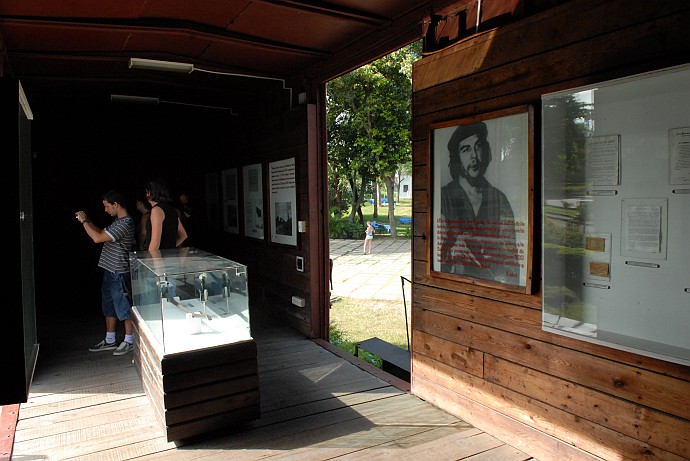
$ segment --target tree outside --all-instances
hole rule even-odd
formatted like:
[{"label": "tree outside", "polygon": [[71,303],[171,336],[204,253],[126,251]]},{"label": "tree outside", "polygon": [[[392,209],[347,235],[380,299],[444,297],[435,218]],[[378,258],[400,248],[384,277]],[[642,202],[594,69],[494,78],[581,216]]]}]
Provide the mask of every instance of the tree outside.
[{"label": "tree outside", "polygon": [[346,219],[351,226],[354,238],[363,235],[364,227],[363,205],[373,198],[374,205],[373,218],[379,219],[380,188],[384,188],[387,201],[387,215],[391,236],[396,237],[395,201],[399,201],[399,179],[411,169],[412,144],[411,139],[411,98],[412,84],[411,79],[412,63],[421,57],[421,42],[418,41],[327,83],[327,108],[330,215],[332,219]]}]

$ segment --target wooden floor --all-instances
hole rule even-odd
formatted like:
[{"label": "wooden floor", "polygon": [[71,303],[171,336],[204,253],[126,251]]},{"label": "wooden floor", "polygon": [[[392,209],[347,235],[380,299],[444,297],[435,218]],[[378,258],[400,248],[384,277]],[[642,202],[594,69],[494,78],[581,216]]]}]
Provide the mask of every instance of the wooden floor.
[{"label": "wooden floor", "polygon": [[109,352],[90,353],[87,346],[101,339],[102,319],[51,325],[42,340],[37,367],[28,402],[20,406],[13,449],[12,460],[228,460],[285,459],[308,460],[479,460],[531,460],[530,456],[512,447],[390,384],[397,383],[404,389],[405,383],[383,373],[382,378],[369,373],[376,370],[341,352],[330,345],[309,340],[290,329],[277,326],[255,313],[252,319],[252,333],[257,342],[261,400],[261,418],[237,429],[225,430],[213,437],[182,445],[167,442],[162,428],[158,425],[130,356],[113,357]]}]

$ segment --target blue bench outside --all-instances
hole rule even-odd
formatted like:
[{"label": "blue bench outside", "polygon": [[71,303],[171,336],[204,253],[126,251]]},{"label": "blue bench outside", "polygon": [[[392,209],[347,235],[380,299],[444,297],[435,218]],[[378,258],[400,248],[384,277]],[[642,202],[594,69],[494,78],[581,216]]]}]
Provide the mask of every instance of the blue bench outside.
[{"label": "blue bench outside", "polygon": [[[384,205],[388,205],[388,198],[385,198],[385,197],[381,199],[381,204]],[[368,200],[371,205],[373,205],[375,201],[373,198]],[[396,204],[395,200],[394,202],[394,206]]]},{"label": "blue bench outside", "polygon": [[380,224],[375,221],[372,221],[372,227],[376,230],[384,229],[387,233],[390,233],[390,225],[388,224]]},{"label": "blue bench outside", "polygon": [[412,222],[412,218],[409,218],[401,217],[399,221],[399,222],[401,225],[406,224],[411,224]]}]

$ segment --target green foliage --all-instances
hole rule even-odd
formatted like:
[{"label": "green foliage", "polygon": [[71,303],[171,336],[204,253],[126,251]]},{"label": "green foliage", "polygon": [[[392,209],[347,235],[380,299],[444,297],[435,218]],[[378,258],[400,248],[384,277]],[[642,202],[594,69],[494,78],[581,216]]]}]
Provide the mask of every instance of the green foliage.
[{"label": "green foliage", "polygon": [[411,65],[421,54],[421,41],[415,43],[329,82],[326,88],[329,174],[329,205],[350,210],[349,220],[354,223],[354,218],[372,185],[395,176],[395,172],[411,162]]},{"label": "green foliage", "polygon": [[[366,225],[358,223],[350,223],[348,219],[331,213],[329,220],[329,237],[336,239],[357,239],[364,238]],[[405,217],[412,218],[411,199],[403,199],[395,205],[396,213],[396,218]],[[363,224],[367,221],[375,221],[388,224],[385,220],[377,219],[373,217],[374,207],[367,202],[361,206],[363,217]],[[397,233],[395,237],[411,238],[412,234],[412,224],[396,224]],[[390,237],[377,233],[374,238]]]},{"label": "green foliage", "polygon": [[365,225],[357,222],[356,223],[352,223],[345,219],[341,219],[333,217],[329,218],[329,237],[337,239],[357,239],[364,238],[366,227]]},{"label": "green foliage", "polygon": [[412,230],[411,225],[401,225],[399,224],[397,228],[397,236],[400,237],[407,238],[411,238],[412,236]]},{"label": "green foliage", "polygon": [[[544,307],[544,311],[549,313],[583,321],[587,306],[574,291],[566,287],[545,287],[544,296],[545,303]],[[555,299],[559,301],[559,305],[553,305],[550,301]]]},{"label": "green foliage", "polygon": [[544,248],[559,248],[561,254],[584,254],[584,233],[581,226],[573,223],[566,225],[559,225],[547,219],[544,224]]},{"label": "green foliage", "polygon": [[555,226],[547,221],[545,224],[545,244],[554,244],[560,246],[571,248],[582,248],[583,246],[584,236],[581,230],[571,226],[561,227]]},{"label": "green foliage", "polygon": [[584,256],[585,253],[583,248],[576,248],[558,245],[551,243],[544,243],[544,249],[552,250],[551,249],[555,250],[557,254],[567,255],[572,256]]},{"label": "green foliage", "polygon": [[585,143],[589,132],[592,119],[592,106],[571,96],[550,100],[544,108],[543,118],[551,125],[544,127],[544,154],[544,170],[565,175],[562,181],[556,184],[545,184],[544,194],[546,198],[562,198],[564,194],[563,187],[569,185],[580,185],[584,183]]}]

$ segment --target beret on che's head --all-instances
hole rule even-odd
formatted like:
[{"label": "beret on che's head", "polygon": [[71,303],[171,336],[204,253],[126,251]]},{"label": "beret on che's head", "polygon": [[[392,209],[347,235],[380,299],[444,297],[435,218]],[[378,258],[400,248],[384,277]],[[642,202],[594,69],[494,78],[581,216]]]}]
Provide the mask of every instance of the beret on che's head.
[{"label": "beret on che's head", "polygon": [[461,141],[473,135],[477,135],[480,140],[486,140],[488,133],[487,125],[483,122],[478,122],[470,124],[458,126],[452,135],[447,145],[450,155],[458,155],[459,144]]}]

